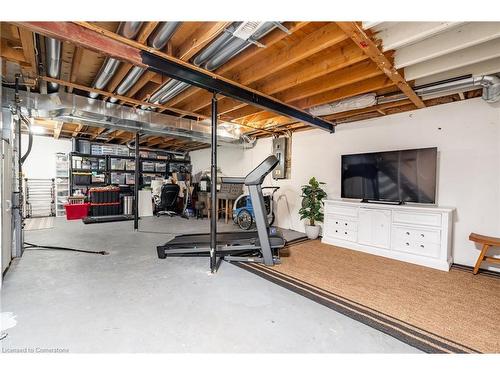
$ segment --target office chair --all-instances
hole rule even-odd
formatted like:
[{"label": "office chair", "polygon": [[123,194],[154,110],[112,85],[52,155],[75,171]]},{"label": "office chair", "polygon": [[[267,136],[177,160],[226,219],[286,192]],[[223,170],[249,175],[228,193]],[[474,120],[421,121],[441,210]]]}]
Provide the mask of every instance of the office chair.
[{"label": "office chair", "polygon": [[179,214],[175,210],[177,207],[177,199],[179,195],[180,189],[179,185],[170,183],[162,185],[161,189],[160,202],[156,205],[155,210],[156,212],[156,216],[164,215],[173,216]]}]

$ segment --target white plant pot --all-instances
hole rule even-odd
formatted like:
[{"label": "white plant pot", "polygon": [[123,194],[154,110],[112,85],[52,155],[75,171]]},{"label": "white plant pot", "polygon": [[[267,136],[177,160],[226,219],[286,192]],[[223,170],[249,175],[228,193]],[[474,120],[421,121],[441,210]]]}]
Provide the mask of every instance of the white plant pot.
[{"label": "white plant pot", "polygon": [[320,226],[316,225],[307,225],[306,223],[305,228],[305,232],[307,237],[312,240],[317,239],[319,235],[320,230]]}]

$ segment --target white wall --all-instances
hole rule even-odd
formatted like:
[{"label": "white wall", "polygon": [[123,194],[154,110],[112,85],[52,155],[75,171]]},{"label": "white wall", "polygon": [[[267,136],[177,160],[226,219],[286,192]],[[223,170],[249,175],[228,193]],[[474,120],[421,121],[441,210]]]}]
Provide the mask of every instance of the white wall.
[{"label": "white wall", "polygon": [[[454,262],[473,266],[479,252],[467,238],[471,231],[500,237],[500,106],[487,104],[481,98],[469,100],[338,126],[334,135],[317,130],[294,133],[292,143],[292,166],[290,179],[270,182],[281,187],[279,194],[277,223],[280,227],[303,231],[303,224],[297,215],[300,204],[300,186],[313,176],[326,183],[326,190],[330,198],[340,198],[340,158],[342,154],[374,151],[437,146],[439,162],[438,187],[438,205],[456,207],[454,230]],[[254,149],[242,151],[228,150],[221,146],[219,153],[219,163],[223,171],[236,175],[244,175],[271,152],[271,138],[259,140]],[[210,162],[209,149],[191,153],[194,170],[208,167]]]},{"label": "white wall", "polygon": [[[55,178],[56,159],[55,156],[58,152],[68,153],[72,151],[72,145],[71,140],[65,139],[55,139],[51,137],[41,136],[34,136],[32,150],[25,162],[23,166],[24,178],[40,178],[44,179],[51,178]],[[26,152],[28,145],[28,136],[22,135],[22,154]]]}]

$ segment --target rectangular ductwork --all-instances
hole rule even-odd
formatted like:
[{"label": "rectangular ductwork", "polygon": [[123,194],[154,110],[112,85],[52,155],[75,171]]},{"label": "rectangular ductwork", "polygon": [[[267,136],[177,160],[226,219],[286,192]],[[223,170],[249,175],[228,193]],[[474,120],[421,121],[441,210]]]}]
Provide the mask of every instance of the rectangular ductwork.
[{"label": "rectangular ductwork", "polygon": [[[211,129],[209,121],[198,121],[129,107],[68,93],[61,92],[52,94],[29,93],[22,91],[20,95],[22,111],[26,114],[30,113],[32,117],[48,119],[80,124],[93,127],[100,127],[112,130],[123,130],[133,132],[139,131],[144,134],[158,135],[210,144],[211,134]],[[219,143],[226,145],[240,145],[245,146],[246,144],[240,136],[239,126],[220,126],[218,132]],[[2,107],[7,108],[14,102],[14,89],[2,87]]]}]

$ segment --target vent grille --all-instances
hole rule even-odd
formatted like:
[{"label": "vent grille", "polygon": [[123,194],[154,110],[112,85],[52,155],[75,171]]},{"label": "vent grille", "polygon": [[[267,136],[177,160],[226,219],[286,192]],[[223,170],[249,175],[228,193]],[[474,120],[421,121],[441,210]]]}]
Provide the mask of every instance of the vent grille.
[{"label": "vent grille", "polygon": [[247,40],[258,30],[265,24],[265,22],[261,22],[247,21],[248,22],[243,22],[233,33],[234,36],[241,39],[246,40]]}]

